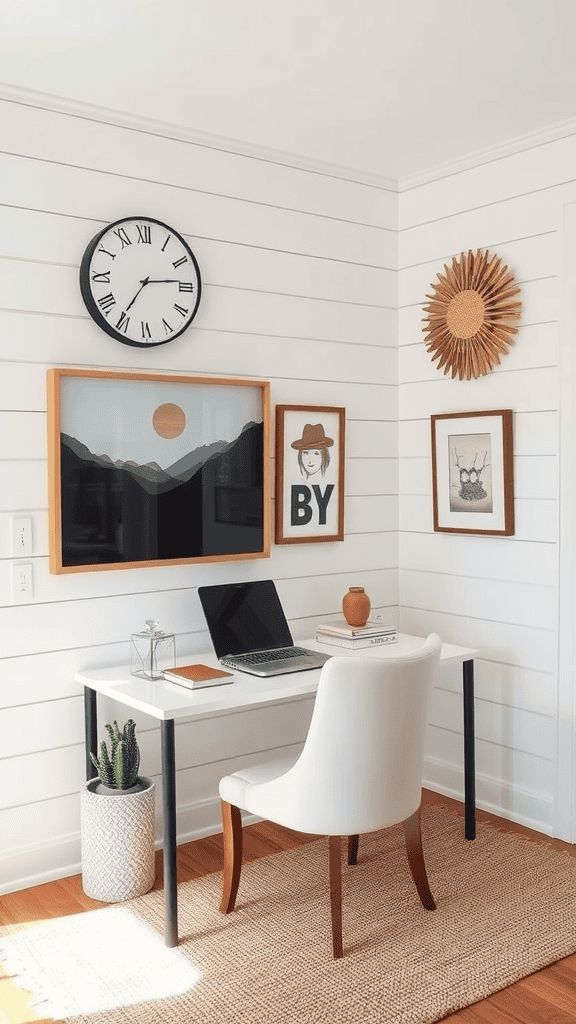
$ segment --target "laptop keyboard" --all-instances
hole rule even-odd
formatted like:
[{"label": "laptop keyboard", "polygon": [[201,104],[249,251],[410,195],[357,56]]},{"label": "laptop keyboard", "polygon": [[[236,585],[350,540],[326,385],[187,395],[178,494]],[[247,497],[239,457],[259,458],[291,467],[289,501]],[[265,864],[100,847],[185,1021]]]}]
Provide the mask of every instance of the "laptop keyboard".
[{"label": "laptop keyboard", "polygon": [[309,654],[309,651],[298,647],[292,647],[288,648],[261,652],[255,652],[241,656],[234,656],[234,662],[238,664],[254,665],[297,657]]}]

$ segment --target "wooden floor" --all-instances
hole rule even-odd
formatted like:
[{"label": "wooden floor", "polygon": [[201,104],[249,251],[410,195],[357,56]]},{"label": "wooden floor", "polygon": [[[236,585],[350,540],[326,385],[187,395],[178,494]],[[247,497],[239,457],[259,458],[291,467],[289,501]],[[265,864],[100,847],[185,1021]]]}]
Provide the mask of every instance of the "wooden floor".
[{"label": "wooden floor", "polygon": [[[576,1024],[576,953],[499,992],[444,1019],[451,1024]],[[0,924],[2,932],[19,930],[28,922],[83,912],[106,905],[84,896],[79,875],[0,897]],[[244,829],[244,862],[314,841],[314,837],[297,833],[267,822],[261,822]],[[178,846],[178,876],[180,881],[186,881],[222,869],[222,835],[217,835]],[[43,1022],[26,1004],[27,995],[19,990],[12,979],[0,977],[0,1024],[23,1024],[30,1021]],[[536,842],[543,842],[576,857],[576,847],[478,810],[477,821],[488,821],[506,831],[517,832]],[[425,803],[439,803],[451,807],[463,816],[463,804],[425,790],[423,794]],[[162,888],[161,854],[157,854],[155,888]],[[576,907],[574,918],[576,931]]]}]

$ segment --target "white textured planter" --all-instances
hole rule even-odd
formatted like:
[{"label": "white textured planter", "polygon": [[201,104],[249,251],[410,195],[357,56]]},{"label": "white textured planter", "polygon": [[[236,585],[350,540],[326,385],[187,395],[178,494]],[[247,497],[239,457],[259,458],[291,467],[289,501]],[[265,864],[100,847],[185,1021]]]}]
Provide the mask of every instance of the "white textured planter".
[{"label": "white textured planter", "polygon": [[110,795],[94,792],[101,779],[97,777],[85,783],[81,791],[81,820],[82,884],[85,894],[94,899],[109,902],[117,902],[144,894],[152,888],[155,876],[154,846],[155,842],[155,782],[140,775],[145,788],[137,792]]}]

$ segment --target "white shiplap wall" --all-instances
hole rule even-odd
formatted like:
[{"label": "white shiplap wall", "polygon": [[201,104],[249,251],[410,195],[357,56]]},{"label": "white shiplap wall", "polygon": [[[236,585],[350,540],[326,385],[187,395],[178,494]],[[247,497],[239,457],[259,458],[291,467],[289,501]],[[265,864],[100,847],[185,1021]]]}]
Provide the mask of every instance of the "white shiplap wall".
[{"label": "white shiplap wall", "polygon": [[[0,100],[2,134],[0,226],[0,892],[79,871],[79,793],[84,769],[82,697],[73,681],[74,670],[126,661],[129,635],[151,616],[177,635],[178,655],[190,654],[209,644],[197,595],[198,584],[273,576],[296,638],[310,633],[319,617],[336,611],[349,584],[365,584],[375,606],[397,620],[397,454],[396,195],[384,189],[150,132],[144,125],[118,126],[87,111],[68,112],[12,98]],[[45,376],[51,366],[100,367],[252,377],[271,381],[271,402],[344,405],[347,410],[346,540],[341,544],[273,547],[270,560],[51,576],[48,570]],[[87,241],[106,223],[131,214],[145,214],[173,224],[186,235],[199,260],[203,281],[203,299],[193,327],[173,344],[144,352],[117,343],[98,330],[86,314],[78,287],[78,267]],[[218,779],[259,751],[296,745],[303,740],[311,710],[310,699],[177,728],[178,837],[215,832],[219,827]],[[10,518],[14,513],[32,516],[34,599],[22,605],[11,604]],[[136,715],[145,773],[159,778],[159,732],[150,718]],[[127,717],[126,711],[101,701],[101,722]]]},{"label": "white shiplap wall", "polygon": [[[400,620],[404,630],[422,633],[434,626],[445,640],[479,648],[482,656],[476,661],[476,760],[478,805],[542,831],[572,840],[569,808],[559,804],[559,778],[567,767],[558,761],[559,699],[558,664],[559,456],[560,368],[558,323],[563,282],[562,229],[564,206],[576,200],[576,136],[572,136],[482,164],[402,192],[399,203],[399,296]],[[452,381],[435,368],[422,344],[422,303],[443,264],[462,251],[486,247],[506,260],[522,287],[523,319],[516,345],[492,374],[473,382]],[[435,413],[504,408],[514,410],[515,537],[497,538],[434,534],[432,521],[430,450],[430,416]],[[428,738],[428,781],[433,789],[462,796],[461,683],[455,675],[452,684],[442,684],[435,692]]]}]

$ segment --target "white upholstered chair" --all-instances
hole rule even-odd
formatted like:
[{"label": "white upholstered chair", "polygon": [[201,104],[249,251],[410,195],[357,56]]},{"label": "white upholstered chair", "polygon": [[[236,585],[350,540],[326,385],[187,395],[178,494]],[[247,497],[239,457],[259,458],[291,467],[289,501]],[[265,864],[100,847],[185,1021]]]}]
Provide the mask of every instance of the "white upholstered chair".
[{"label": "white upholstered chair", "polygon": [[358,835],[403,822],[409,866],[422,904],[428,910],[436,909],[426,874],[420,833],[420,808],[426,722],[429,693],[440,655],[441,640],[432,633],[419,649],[409,655],[374,659],[366,657],[332,657],[323,667],[309,729],[302,753],[296,757],[244,769],[220,780],[224,837],[224,869],[221,911],[227,914],[234,909],[242,864],[242,809],[297,831],[329,836],[329,874],[334,958],[342,956],[341,860],[341,836],[348,836],[348,864],[357,863]]}]

